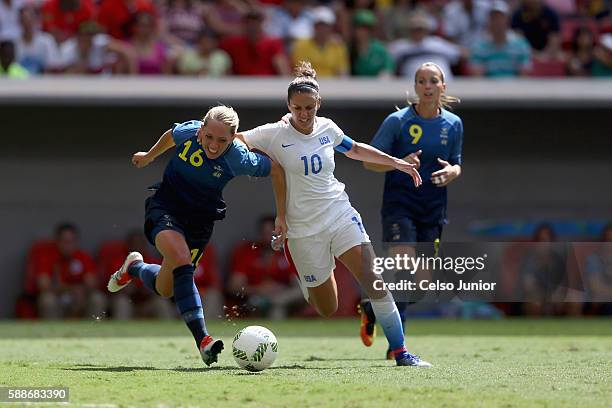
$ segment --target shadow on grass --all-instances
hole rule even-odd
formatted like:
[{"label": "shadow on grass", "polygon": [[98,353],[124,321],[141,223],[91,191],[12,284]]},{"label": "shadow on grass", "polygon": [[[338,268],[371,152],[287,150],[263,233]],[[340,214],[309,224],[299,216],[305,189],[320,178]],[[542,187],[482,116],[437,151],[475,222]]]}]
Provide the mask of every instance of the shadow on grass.
[{"label": "shadow on grass", "polygon": [[[235,371],[237,375],[251,375],[258,374],[258,372],[248,372],[237,367],[225,366],[203,367],[191,368],[187,367],[165,368],[161,368],[149,366],[116,366],[112,367],[106,366],[76,365],[73,367],[60,368],[65,371],[86,372],[107,372],[111,373],[124,372],[153,371],[169,371],[185,373],[200,373],[224,371]],[[340,370],[352,367],[311,367],[299,364],[274,366],[266,370],[316,370],[320,371],[327,370]],[[384,365],[375,365],[374,367],[387,367]],[[309,361],[323,361],[321,360],[306,360]],[[331,358],[329,361],[333,361]]]},{"label": "shadow on grass", "polygon": [[144,366],[120,366],[116,367],[94,366],[79,366],[73,367],[62,368],[63,370],[68,371],[74,371],[97,372],[123,372],[146,371],[151,371],[166,370],[160,368]]},{"label": "shadow on grass", "polygon": [[[290,366],[278,366],[270,367],[264,371],[277,370],[308,370],[319,371],[342,370],[358,368],[363,368],[361,367],[310,367],[302,365],[295,364]],[[262,372],[252,372],[241,370],[234,374],[240,376],[244,376],[257,375]],[[372,366],[373,367],[388,367],[382,365]]]},{"label": "shadow on grass", "polygon": [[380,358],[330,358],[326,358],[315,356],[309,356],[309,357],[303,360],[303,361],[307,362],[326,361],[379,361],[382,359]]},{"label": "shadow on grass", "polygon": [[[66,371],[97,372],[127,372],[150,371],[170,371],[186,373],[199,373],[223,371],[235,371],[247,374],[252,374],[244,371],[238,367],[222,366],[190,368],[186,367],[168,368],[161,368],[146,366],[119,366],[115,367],[97,366],[77,366],[75,367],[67,367],[61,368]],[[284,366],[279,366],[268,368],[268,370],[275,370],[282,369],[287,370],[292,369],[309,370],[307,369],[318,370],[322,370],[337,369],[334,368],[308,367],[301,365],[288,365]]]},{"label": "shadow on grass", "polygon": [[162,368],[147,366],[118,366],[112,367],[106,366],[76,365],[73,367],[64,367],[63,370],[68,371],[103,372],[126,372],[149,371],[160,371],[191,372],[223,371],[240,370],[236,367],[221,366],[209,367],[211,368],[203,367],[192,368],[186,367],[166,368]]}]

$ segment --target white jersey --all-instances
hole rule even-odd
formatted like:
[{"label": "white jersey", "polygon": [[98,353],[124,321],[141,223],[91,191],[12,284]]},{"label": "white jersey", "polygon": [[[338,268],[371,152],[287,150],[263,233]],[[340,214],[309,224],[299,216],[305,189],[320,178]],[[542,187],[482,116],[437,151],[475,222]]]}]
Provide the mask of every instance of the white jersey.
[{"label": "white jersey", "polygon": [[288,238],[299,238],[314,235],[328,228],[344,213],[352,210],[344,185],[334,177],[335,162],[334,157],[334,148],[342,143],[344,135],[342,131],[332,120],[322,117],[316,117],[313,132],[307,136],[299,132],[290,124],[282,122],[267,124],[243,133],[245,140],[250,147],[260,150],[268,155],[283,167],[286,175],[287,189],[287,208],[286,219],[288,226]]}]

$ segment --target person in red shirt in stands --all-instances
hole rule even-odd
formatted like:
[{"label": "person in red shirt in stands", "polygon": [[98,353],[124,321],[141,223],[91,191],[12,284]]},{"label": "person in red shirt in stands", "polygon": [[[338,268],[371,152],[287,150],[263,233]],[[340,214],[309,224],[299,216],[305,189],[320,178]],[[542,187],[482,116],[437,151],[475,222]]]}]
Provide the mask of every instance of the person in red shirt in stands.
[{"label": "person in red shirt in stands", "polygon": [[52,34],[59,45],[69,38],[75,35],[80,24],[84,22],[95,18],[97,10],[92,0],[45,0],[42,6],[42,30]]},{"label": "person in red shirt in stands", "polygon": [[79,248],[79,234],[76,226],[69,223],[64,223],[57,226],[55,232],[55,244],[43,252],[36,254],[32,260],[36,278],[38,296],[37,301],[39,316],[43,318],[55,318],[68,317],[72,318],[85,317],[97,317],[103,315],[106,304],[106,297],[98,289],[94,260],[84,251]]},{"label": "person in red shirt in stands", "polygon": [[258,221],[258,231],[259,235],[256,242],[244,241],[234,249],[231,259],[231,267],[228,288],[231,294],[238,297],[246,297],[246,305],[241,305],[237,308],[243,311],[245,306],[249,312],[254,310],[256,314],[262,314],[273,319],[281,319],[286,317],[292,309],[302,308],[306,305],[297,281],[297,276],[290,266],[282,251],[273,251],[270,242],[275,227],[274,216],[265,216]]},{"label": "person in red shirt in stands", "polygon": [[117,39],[128,40],[132,35],[132,27],[134,23],[136,15],[143,12],[148,13],[156,17],[157,11],[151,0],[102,0],[100,4],[98,15],[98,22],[106,29],[106,33]]},{"label": "person in red shirt in stands", "polygon": [[285,53],[282,40],[265,36],[262,26],[263,20],[263,15],[259,10],[253,9],[244,16],[243,23],[244,32],[242,36],[227,37],[221,42],[220,47],[228,53],[232,59],[233,75],[262,76],[272,76],[277,75],[286,76],[290,75],[291,71],[289,61]]}]

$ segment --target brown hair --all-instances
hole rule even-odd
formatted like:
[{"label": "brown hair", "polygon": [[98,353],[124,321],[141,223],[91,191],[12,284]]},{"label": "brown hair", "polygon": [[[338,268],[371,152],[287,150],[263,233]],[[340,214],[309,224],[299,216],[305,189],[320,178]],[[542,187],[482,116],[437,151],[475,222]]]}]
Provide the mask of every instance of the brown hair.
[{"label": "brown hair", "polygon": [[315,94],[318,99],[319,93],[319,85],[316,79],[316,72],[309,61],[300,61],[295,68],[295,79],[288,85],[288,95],[287,100],[289,101],[294,94],[298,92],[309,92]]},{"label": "brown hair", "polygon": [[[456,103],[460,103],[460,99],[458,97],[447,95],[443,93],[440,97],[439,108],[443,108],[448,110],[452,109],[451,104]],[[442,83],[445,83],[445,76],[443,71],[440,66],[432,62],[426,62],[419,67],[415,73],[415,77],[414,79],[416,84],[417,76],[418,72],[423,68],[428,67],[433,67],[437,69],[441,77]],[[418,97],[412,98],[409,97],[409,93],[407,92],[408,97],[407,100],[409,104],[413,103],[418,103]]]}]

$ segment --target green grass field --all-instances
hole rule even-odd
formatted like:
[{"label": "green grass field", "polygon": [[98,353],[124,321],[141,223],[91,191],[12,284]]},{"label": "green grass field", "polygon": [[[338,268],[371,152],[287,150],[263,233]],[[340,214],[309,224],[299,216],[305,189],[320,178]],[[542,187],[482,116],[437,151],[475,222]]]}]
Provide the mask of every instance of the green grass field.
[{"label": "green grass field", "polygon": [[[58,323],[0,323],[0,386],[70,386],[70,406],[92,406],[309,407],[526,407],[610,407],[612,399],[612,320],[587,320],[415,321],[409,324],[408,347],[435,365],[430,369],[399,367],[382,359],[387,344],[380,335],[372,348],[363,347],[357,335],[358,320],[323,320],[275,322],[259,321],[218,322],[209,324],[210,333],[225,338],[226,347],[219,364],[211,368],[204,368],[187,329],[179,322],[127,322],[93,321]],[[260,373],[251,373],[238,369],[232,358],[230,340],[237,330],[249,324],[268,326],[278,336],[279,356],[272,368]]]}]

